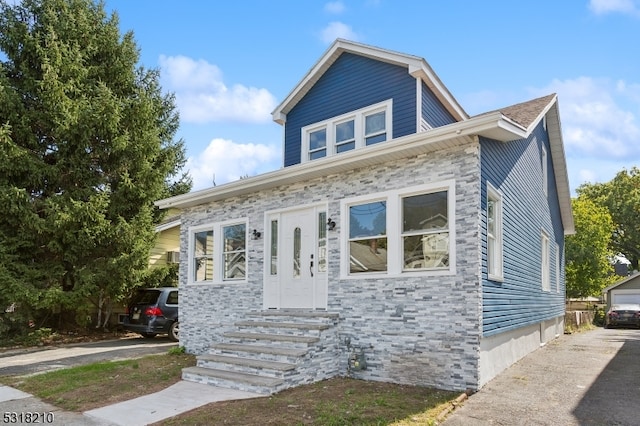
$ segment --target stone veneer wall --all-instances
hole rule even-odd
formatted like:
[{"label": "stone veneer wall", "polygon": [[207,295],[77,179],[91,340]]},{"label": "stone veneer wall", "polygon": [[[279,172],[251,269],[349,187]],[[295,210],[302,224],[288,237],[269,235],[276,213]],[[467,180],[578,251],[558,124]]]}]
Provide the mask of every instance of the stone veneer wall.
[{"label": "stone veneer wall", "polygon": [[[440,276],[411,276],[376,279],[340,280],[340,229],[329,233],[329,248],[328,311],[341,314],[338,327],[342,354],[337,361],[341,374],[366,379],[436,387],[444,389],[461,390],[478,387],[478,368],[481,321],[480,257],[480,176],[479,147],[475,142],[464,146],[438,151],[380,165],[280,187],[188,209],[183,212],[181,226],[180,318],[181,322],[181,342],[190,353],[203,353],[239,320],[249,311],[262,309],[264,240],[248,240],[248,283],[208,284],[187,284],[187,251],[189,227],[236,218],[248,217],[248,229],[263,229],[265,211],[316,203],[328,203],[327,215],[339,223],[341,199],[446,180],[455,179],[456,205],[456,275]],[[363,348],[368,366],[366,370],[348,371],[348,355],[354,347]]]}]

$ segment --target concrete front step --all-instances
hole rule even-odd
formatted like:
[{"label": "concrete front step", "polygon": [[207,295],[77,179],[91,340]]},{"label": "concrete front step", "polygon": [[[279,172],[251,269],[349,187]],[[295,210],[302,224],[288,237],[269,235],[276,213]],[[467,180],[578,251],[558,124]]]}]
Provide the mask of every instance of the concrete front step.
[{"label": "concrete front step", "polygon": [[225,332],[223,336],[223,342],[211,344],[208,354],[197,356],[197,366],[183,369],[183,379],[225,387],[267,394],[271,394],[295,386],[331,377],[337,373],[337,335],[334,328],[339,320],[338,314],[321,311],[289,310],[253,311],[247,314],[245,319],[235,323],[236,330]]},{"label": "concrete front step", "polygon": [[218,366],[225,365],[232,365],[242,367],[252,368],[258,370],[272,370],[278,372],[282,372],[294,370],[296,369],[296,365],[292,363],[279,362],[275,361],[270,361],[232,356],[228,356],[209,354],[198,355],[197,358],[198,366],[204,367],[219,368]]},{"label": "concrete front step", "polygon": [[240,344],[228,343],[219,343],[211,346],[212,349],[216,351],[227,352],[240,352],[256,354],[265,354],[282,357],[300,358],[308,353],[307,349],[292,348],[272,346]]},{"label": "concrete front step", "polygon": [[277,391],[284,384],[284,380],[277,378],[260,376],[251,374],[199,367],[187,367],[182,370],[182,378],[186,380],[229,388],[236,389],[268,395]]},{"label": "concrete front step", "polygon": [[339,314],[322,311],[291,310],[290,310],[284,309],[280,310],[252,311],[246,316],[272,318],[296,318],[317,319],[321,320],[325,319],[330,320],[335,320],[339,318]]},{"label": "concrete front step", "polygon": [[285,322],[263,321],[240,321],[234,324],[239,327],[254,327],[291,329],[308,330],[318,330],[320,331],[329,329],[331,327],[327,324],[321,323],[301,323]]},{"label": "concrete front step", "polygon": [[224,337],[238,339],[247,340],[264,341],[262,340],[277,342],[295,343],[310,344],[317,343],[320,339],[316,337],[301,336],[282,334],[254,333],[244,332],[228,332],[224,333]]}]

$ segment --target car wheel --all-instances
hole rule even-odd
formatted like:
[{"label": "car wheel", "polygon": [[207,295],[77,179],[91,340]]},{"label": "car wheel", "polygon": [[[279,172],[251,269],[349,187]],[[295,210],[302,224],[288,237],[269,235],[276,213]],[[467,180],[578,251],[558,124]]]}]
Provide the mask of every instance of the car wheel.
[{"label": "car wheel", "polygon": [[169,329],[168,336],[170,340],[175,342],[179,341],[179,323],[176,319],[171,325]]},{"label": "car wheel", "polygon": [[145,338],[153,338],[158,334],[156,333],[151,333],[145,332],[143,333],[139,333]]}]

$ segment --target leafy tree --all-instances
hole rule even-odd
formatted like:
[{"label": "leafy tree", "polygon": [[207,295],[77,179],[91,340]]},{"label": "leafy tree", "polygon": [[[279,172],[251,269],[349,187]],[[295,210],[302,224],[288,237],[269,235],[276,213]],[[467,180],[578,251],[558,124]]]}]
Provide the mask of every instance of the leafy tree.
[{"label": "leafy tree", "polygon": [[185,162],[184,141],[174,139],[179,123],[173,95],[161,93],[158,71],[138,66],[139,52],[131,32],[121,35],[117,14],[107,17],[103,4],[87,0],[24,0],[18,4],[0,0],[0,115],[0,124],[4,125],[4,137],[0,139],[0,204],[3,210],[0,222],[0,276],[3,280],[4,303],[15,302],[42,324],[56,318],[61,321],[71,313],[77,322],[85,322],[90,302],[104,307],[144,280],[147,271],[149,251],[155,241],[154,224],[161,218],[153,200],[190,190],[190,178],[180,171]]},{"label": "leafy tree", "polygon": [[610,182],[597,184],[585,184],[578,188],[577,193],[607,207],[615,225],[611,241],[611,249],[617,253],[623,253],[631,262],[633,270],[638,270],[640,258],[640,213],[640,169],[634,167],[630,170],[621,170]]},{"label": "leafy tree", "polygon": [[599,296],[602,289],[611,283],[613,270],[609,260],[611,254],[609,244],[614,226],[612,219],[606,207],[600,206],[584,196],[572,200],[572,206],[576,233],[566,238],[566,292],[568,297]]}]

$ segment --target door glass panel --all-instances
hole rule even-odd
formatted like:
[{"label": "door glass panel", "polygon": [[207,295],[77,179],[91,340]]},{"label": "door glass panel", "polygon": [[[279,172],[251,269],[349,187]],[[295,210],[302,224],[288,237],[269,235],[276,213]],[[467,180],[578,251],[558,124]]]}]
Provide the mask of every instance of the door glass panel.
[{"label": "door glass panel", "polygon": [[271,256],[270,275],[277,275],[278,248],[278,220],[271,220],[271,245],[270,243],[271,250]]},{"label": "door glass panel", "polygon": [[326,272],[327,268],[327,240],[326,236],[327,232],[327,223],[326,212],[320,212],[318,216],[318,263],[317,267],[319,272]]},{"label": "door glass panel", "polygon": [[294,231],[293,248],[293,278],[300,278],[301,266],[301,229],[297,226]]}]

